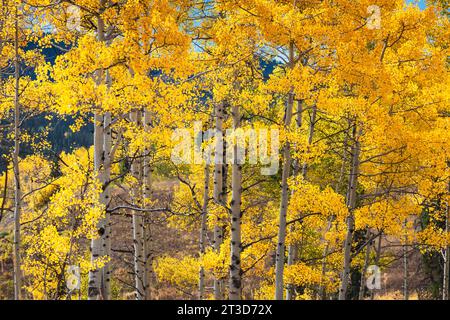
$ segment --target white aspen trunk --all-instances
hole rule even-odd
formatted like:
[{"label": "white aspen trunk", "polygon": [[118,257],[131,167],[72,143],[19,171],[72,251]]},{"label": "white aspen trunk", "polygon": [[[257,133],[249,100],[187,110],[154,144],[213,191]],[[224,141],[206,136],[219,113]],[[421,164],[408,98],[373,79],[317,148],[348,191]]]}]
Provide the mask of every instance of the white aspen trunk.
[{"label": "white aspen trunk", "polygon": [[346,298],[350,275],[351,259],[351,252],[353,239],[354,225],[354,210],[356,206],[356,194],[358,182],[359,167],[360,144],[355,121],[353,129],[353,137],[354,141],[352,147],[352,162],[351,171],[349,179],[349,184],[347,201],[347,205],[349,209],[349,215],[347,218],[347,231],[344,246],[344,265],[341,280],[341,284],[339,292],[339,300],[345,300]]},{"label": "white aspen trunk", "polygon": [[404,300],[409,300],[408,275],[408,259],[407,255],[408,249],[408,242],[406,229],[407,223],[406,219],[405,218],[404,224],[405,232],[403,250],[403,290]]},{"label": "white aspen trunk", "polygon": [[[442,299],[445,300],[449,300],[449,284],[450,262],[450,247],[448,244],[445,249],[444,256],[444,266]],[[446,234],[448,235],[450,231],[450,208],[449,201],[447,201],[446,206],[446,213],[445,226]],[[448,190],[450,194],[450,182],[449,184]]]},{"label": "white aspen trunk", "polygon": [[[95,112],[94,119],[94,169],[98,175],[98,179],[103,182],[102,166],[103,148],[103,117],[99,114]],[[88,300],[99,300],[101,297],[101,270],[97,268],[89,271],[88,294]],[[95,264],[96,260],[101,256],[102,252],[102,235],[104,232],[99,222],[99,233],[97,237],[91,241],[91,263]]]},{"label": "white aspen trunk", "polygon": [[21,263],[20,250],[21,238],[20,240],[21,232],[20,228],[21,208],[21,198],[22,196],[20,180],[19,162],[20,142],[20,112],[19,89],[19,81],[20,73],[18,45],[19,40],[18,20],[18,10],[16,6],[15,13],[15,36],[14,45],[15,49],[14,68],[15,82],[14,105],[14,144],[13,163],[15,191],[14,196],[14,241],[13,245],[14,257],[14,294],[15,300],[22,300],[22,295],[21,291],[22,286]]},{"label": "white aspen trunk", "polygon": [[[98,175],[98,179],[103,182],[102,164],[103,152],[103,117],[98,113],[94,113],[94,169]],[[101,297],[101,269],[95,268],[89,272],[88,293],[88,300],[99,300]],[[99,222],[98,236],[91,241],[91,263],[95,264],[96,260],[102,255],[102,236],[104,232],[100,223]]]},{"label": "white aspen trunk", "polygon": [[[226,177],[226,165],[224,161],[225,157],[225,151],[223,127],[224,113],[224,103],[215,104],[215,128],[219,135],[219,139],[216,140],[214,174],[214,201],[218,204],[224,206],[226,205],[225,196],[225,186],[224,177]],[[219,253],[223,238],[223,233],[220,221],[219,220],[214,229],[214,250]],[[223,294],[222,290],[223,286],[223,280],[216,277],[214,280],[213,287],[215,301],[223,299]]]},{"label": "white aspen trunk", "polygon": [[[104,188],[102,195],[102,201],[106,206],[109,204],[111,197],[111,187],[109,183],[110,181],[111,165],[112,161],[111,156],[112,138],[111,131],[111,113],[106,111],[104,118],[104,128],[103,132],[104,136],[103,146],[104,162],[104,170],[103,174]],[[103,255],[111,258],[111,228],[110,213],[107,211],[104,219],[101,223],[101,228],[104,228],[104,232],[102,236]],[[101,283],[102,287],[102,295],[104,300],[111,300],[111,261],[108,261],[102,269],[102,279]]]},{"label": "white aspen trunk", "polygon": [[[153,266],[153,245],[152,222],[152,214],[148,213],[149,216],[145,216],[144,227],[144,260],[145,266],[144,275],[145,297],[146,301],[151,299],[151,291],[154,277]],[[143,167],[144,165],[143,172],[144,187],[143,191],[144,201],[144,206],[148,208],[148,201],[150,201],[152,197],[152,171],[150,157],[150,147],[147,141],[144,150]],[[151,115],[150,110],[146,109],[144,112],[144,130],[148,133],[151,129]]]},{"label": "white aspen trunk", "polygon": [[[145,295],[144,284],[144,234],[143,217],[140,212],[134,211],[132,218],[134,251],[134,272],[135,280],[136,300],[143,300]],[[135,206],[139,207],[142,201],[141,200],[142,195],[140,186],[142,185],[142,162],[137,153],[136,158],[132,160],[131,171],[136,183],[133,187],[133,202]],[[131,121],[135,123],[138,128],[141,126],[142,122],[140,111],[133,111],[131,114]]]},{"label": "white aspen trunk", "polygon": [[[287,221],[286,222],[289,192],[288,187],[288,179],[290,175],[291,165],[290,144],[286,141],[283,151],[283,157],[284,161],[282,171],[282,180],[281,185],[282,191],[279,215],[278,238],[276,251],[275,274],[275,300],[283,300],[284,283],[283,279],[285,259],[285,245]],[[284,125],[286,129],[291,125],[292,113],[294,98],[294,93],[292,88],[288,95],[288,100],[286,106]],[[291,41],[289,49],[289,67],[293,69],[294,63],[294,45]]]},{"label": "white aspen trunk", "polygon": [[[239,163],[238,154],[238,144],[236,139],[233,146],[234,154],[232,168],[232,190],[231,213],[231,241],[230,264],[229,295],[229,300],[240,300],[241,296],[242,277],[241,260],[241,252],[242,248],[241,241],[241,194],[242,190],[241,177],[242,164]],[[238,106],[233,106],[232,116],[233,114],[233,126],[235,130],[240,127],[240,115]]]},{"label": "white aspen trunk", "polygon": [[[97,172],[99,181],[103,184],[104,183],[103,172],[104,142],[103,117],[99,110],[96,110],[94,116],[94,170]],[[98,300],[102,298],[101,290],[102,270],[95,268],[94,270],[90,270],[89,274],[88,289],[88,300]],[[95,265],[96,260],[102,255],[102,237],[105,231],[104,225],[99,221],[98,230],[98,236],[91,241],[91,263]],[[104,41],[104,22],[100,15],[97,19],[97,40],[101,42]],[[103,80],[103,70],[99,69],[96,75],[97,79],[95,80],[98,86]],[[100,7],[103,8],[106,0],[100,0]],[[101,203],[104,199],[103,195],[99,195]]]},{"label": "white aspen trunk", "polygon": [[[207,220],[209,196],[209,178],[210,180],[209,164],[206,162],[204,172],[204,190],[202,210],[201,218],[200,235],[199,243],[200,255],[202,257],[205,253],[206,247],[207,225]],[[203,300],[205,296],[205,271],[202,265],[199,272],[199,300]]]},{"label": "white aspen trunk", "polygon": [[[369,265],[371,248],[372,241],[370,241],[366,246],[365,258],[363,266],[361,272],[361,277],[359,294],[358,299],[363,301],[364,297],[366,284],[365,285],[366,279],[366,275],[367,269]],[[371,236],[371,232],[368,228],[366,235],[366,239],[369,240]]]}]

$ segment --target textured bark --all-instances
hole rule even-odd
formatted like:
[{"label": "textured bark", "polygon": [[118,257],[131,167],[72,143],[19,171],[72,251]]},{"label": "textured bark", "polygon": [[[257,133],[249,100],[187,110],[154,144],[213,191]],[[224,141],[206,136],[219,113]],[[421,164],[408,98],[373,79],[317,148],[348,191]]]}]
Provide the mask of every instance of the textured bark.
[{"label": "textured bark", "polygon": [[[205,253],[206,247],[207,225],[207,220],[209,196],[209,178],[210,180],[209,164],[205,164],[204,177],[205,175],[204,182],[204,189],[202,210],[201,217],[200,235],[199,242],[200,255],[203,256]],[[204,299],[205,287],[205,271],[202,265],[199,272],[199,299],[202,300]]]},{"label": "textured bark", "polygon": [[[144,277],[144,229],[142,213],[135,211],[132,216],[134,252],[134,272],[136,296],[136,300],[142,300],[145,298]],[[133,161],[131,168],[132,174],[136,181],[132,191],[133,202],[136,207],[140,207],[142,196],[141,188],[142,184],[142,160],[137,156]],[[138,128],[142,125],[142,119],[140,111],[133,111],[131,114],[131,121],[135,123]]]},{"label": "textured bark", "polygon": [[347,196],[347,205],[349,209],[349,215],[347,218],[347,231],[344,246],[344,265],[341,280],[341,285],[339,291],[339,300],[344,300],[346,299],[348,284],[350,279],[351,253],[354,229],[354,210],[356,206],[356,201],[359,170],[359,166],[360,144],[356,126],[354,122],[353,131],[353,141],[351,154],[352,156],[352,161],[351,170],[349,178],[349,184]]},{"label": "textured bark", "polygon": [[[443,288],[442,299],[445,300],[449,300],[449,284],[450,262],[450,246],[446,246],[444,254],[444,267],[443,284]],[[446,207],[446,214],[445,225],[446,234],[449,234],[450,230],[450,206],[448,201],[447,200]],[[450,194],[450,182],[449,184],[448,190]]]},{"label": "textured bark", "polygon": [[19,162],[20,140],[20,112],[19,89],[19,82],[20,72],[18,46],[19,37],[18,22],[18,11],[16,6],[15,17],[15,38],[14,45],[15,49],[14,70],[15,82],[14,105],[14,150],[13,155],[14,185],[14,241],[13,245],[14,273],[14,294],[15,300],[20,300],[22,296],[21,290],[22,286],[21,263],[20,251],[21,235],[20,225],[21,209],[21,200],[22,196],[20,180]]},{"label": "textured bark", "polygon": [[[223,136],[224,104],[217,104],[215,107],[215,127],[216,131],[221,133],[222,141],[220,139],[216,140],[214,174],[214,201],[222,206],[226,206],[226,184],[225,182],[227,173],[225,161],[225,148]],[[223,241],[223,232],[221,223],[219,220],[214,229],[214,240],[213,242],[215,251],[220,253],[220,248]],[[216,277],[214,280],[213,288],[214,292],[214,297],[217,301],[223,299],[223,280]]]},{"label": "textured bark", "polygon": [[[275,274],[275,300],[283,300],[284,283],[283,279],[285,259],[285,244],[287,221],[286,222],[289,192],[288,187],[288,179],[290,175],[291,167],[291,161],[290,146],[289,142],[286,142],[283,148],[283,157],[284,161],[282,169],[282,180],[281,185],[282,191],[279,215],[278,238],[276,251]],[[294,93],[292,88],[288,95],[285,114],[284,124],[285,128],[289,127],[291,123],[294,98]],[[289,49],[289,67],[293,69],[294,63],[294,45],[291,41]]]},{"label": "textured bark", "polygon": [[[109,205],[111,198],[111,190],[110,181],[112,158],[112,134],[111,123],[112,121],[110,112],[106,112],[104,116],[103,129],[103,185],[104,187],[101,196],[101,201],[106,207]],[[100,229],[104,228],[104,232],[102,235],[102,255],[111,258],[111,223],[109,210],[105,214],[105,218],[100,221]],[[109,260],[102,269],[101,292],[104,300],[111,300],[111,263]],[[105,73],[105,82],[109,88],[111,85],[111,78],[108,69]]]},{"label": "textured bark", "polygon": [[[106,206],[109,204],[111,197],[111,189],[109,183],[110,180],[111,166],[112,161],[111,156],[112,139],[111,132],[111,113],[107,112],[104,117],[104,128],[103,132],[104,136],[103,146],[104,164],[103,181],[104,185],[104,189],[101,196],[102,197],[102,201]],[[102,255],[109,257],[111,257],[111,227],[110,214],[107,210],[105,217],[100,223],[100,228],[104,228],[104,232],[102,236]],[[107,262],[102,269],[102,279],[101,283],[102,291],[103,300],[111,300],[111,262]]]},{"label": "textured bark", "polygon": [[[241,197],[242,189],[241,176],[242,164],[239,163],[238,154],[238,144],[236,140],[233,147],[234,153],[232,168],[232,190],[231,213],[231,237],[230,268],[229,291],[229,300],[239,300],[241,297],[242,275],[241,262],[241,252],[242,248],[241,241]],[[232,116],[233,114],[233,126],[235,130],[240,127],[240,121],[239,106],[233,106]]]},{"label": "textured bark", "polygon": [[[96,113],[94,116],[94,169],[98,174],[98,180],[103,181],[102,167],[103,147],[103,118],[100,114]],[[88,300],[99,300],[101,297],[101,270],[97,268],[89,272],[88,295]],[[91,263],[95,264],[96,260],[101,256],[102,252],[102,236],[105,231],[100,224],[98,227],[98,237],[92,239],[91,244]]]},{"label": "textured bark", "polygon": [[[94,169],[98,175],[98,179],[103,185],[104,181],[103,169],[104,145],[104,137],[103,116],[98,109],[96,110],[94,116]],[[102,298],[101,291],[102,270],[97,268],[89,272],[88,291],[88,300],[98,300]],[[98,226],[98,237],[91,240],[91,263],[95,264],[96,260],[102,255],[102,237],[105,232],[105,227],[100,222]],[[101,42],[105,40],[104,33],[104,28],[105,28],[103,19],[99,16],[97,19],[97,40]],[[97,85],[102,84],[104,71],[100,68],[96,74],[96,81]],[[100,7],[103,8],[105,4],[105,0],[100,0]],[[100,197],[100,201],[102,201],[102,194]]]},{"label": "textured bark", "polygon": [[[103,147],[103,117],[97,113],[94,116],[94,169],[98,174],[98,180],[103,181],[102,167]],[[89,272],[88,293],[88,300],[99,300],[101,297],[101,270],[97,268]],[[95,264],[96,260],[101,256],[102,252],[102,236],[104,232],[101,225],[99,225],[98,233],[98,237],[92,239],[91,244],[91,263]]]},{"label": "textured bark", "polygon": [[[152,213],[148,213],[145,217],[144,224],[144,260],[145,266],[144,277],[145,297],[146,301],[151,299],[151,291],[154,280],[153,259],[153,252]],[[143,178],[144,182],[143,191],[144,203],[145,207],[148,207],[148,202],[152,197],[152,170],[150,158],[150,149],[147,144],[144,149],[143,168]],[[144,113],[144,131],[149,132],[151,128],[151,115],[148,109]]]},{"label": "textured bark", "polygon": [[408,252],[407,247],[408,249],[408,241],[407,237],[406,230],[407,221],[405,219],[404,224],[405,232],[403,248],[403,290],[404,300],[409,300],[409,296],[408,277],[408,259],[407,254]]}]

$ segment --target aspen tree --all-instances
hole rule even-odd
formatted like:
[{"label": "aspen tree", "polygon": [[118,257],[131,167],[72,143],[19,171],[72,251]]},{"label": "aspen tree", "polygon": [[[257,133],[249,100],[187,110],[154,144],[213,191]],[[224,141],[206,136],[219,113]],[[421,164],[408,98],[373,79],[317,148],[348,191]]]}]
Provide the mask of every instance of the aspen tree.
[{"label": "aspen tree", "polygon": [[[224,143],[225,142],[223,129],[224,111],[224,102],[214,104],[215,112],[215,128],[217,136],[219,137],[216,141],[215,147],[214,180],[214,201],[218,204],[225,207],[226,205],[226,196],[225,192],[226,184],[225,179],[227,174],[226,169],[225,157],[224,157],[226,149]],[[219,220],[214,228],[213,242],[215,251],[219,253],[223,238],[223,230]],[[223,294],[222,290],[223,286],[223,281],[220,279],[214,279],[213,289],[214,291],[214,297],[217,301],[223,299]]]},{"label": "aspen tree", "polygon": [[351,252],[353,240],[354,224],[354,211],[356,207],[357,199],[357,193],[361,148],[359,138],[361,129],[357,127],[356,119],[352,124],[353,126],[351,158],[352,156],[351,167],[349,178],[347,196],[346,202],[349,209],[349,215],[347,218],[347,232],[344,245],[344,264],[342,274],[341,286],[339,290],[339,300],[345,300],[350,277]]},{"label": "aspen tree", "polygon": [[[142,213],[135,211],[132,216],[132,217],[134,252],[134,272],[136,296],[136,300],[143,300],[145,295],[144,280],[144,274],[145,270],[144,261],[144,229]],[[136,155],[132,161],[131,170],[132,175],[135,180],[132,186],[132,190],[134,203],[138,208],[141,201],[142,194],[140,188],[142,184],[142,161],[140,158],[138,153],[136,151]],[[139,110],[131,111],[130,120],[139,128],[142,124],[142,116]]]},{"label": "aspen tree", "polygon": [[[153,274],[153,253],[154,247],[153,240],[152,225],[153,221],[151,212],[144,217],[144,250],[145,272],[144,276],[145,294],[145,300],[151,300],[151,292],[154,275]],[[143,180],[144,184],[143,188],[144,206],[147,209],[152,197],[152,171],[151,156],[150,154],[151,150],[147,141],[144,148],[143,163]],[[149,133],[151,129],[151,110],[147,107],[144,111],[144,129],[146,133]]]},{"label": "aspen tree", "polygon": [[22,284],[21,261],[20,251],[21,239],[20,223],[21,215],[21,202],[22,196],[21,189],[19,165],[20,139],[20,118],[21,114],[19,96],[20,67],[19,60],[19,18],[17,4],[15,10],[14,35],[14,79],[15,83],[14,90],[14,150],[13,157],[14,179],[15,188],[14,189],[14,294],[15,300],[20,300],[22,297]]},{"label": "aspen tree", "polygon": [[[449,283],[450,261],[450,245],[445,246],[444,259],[443,281],[442,292],[442,299],[444,300],[448,300],[449,298]],[[448,198],[446,202],[445,217],[445,228],[446,234],[449,234],[450,230],[450,201]],[[450,182],[448,185],[448,193],[450,196]]]},{"label": "aspen tree", "polygon": [[403,255],[403,296],[404,300],[409,300],[409,296],[408,279],[408,254],[407,245],[408,247],[406,240],[407,242],[407,236],[405,236],[405,242],[402,247]]},{"label": "aspen tree", "polygon": [[[94,170],[96,170],[98,174],[99,180],[103,185],[104,181],[104,145],[105,141],[104,128],[104,118],[100,110],[96,110],[94,117]],[[89,272],[88,300],[98,300],[102,298],[101,288],[102,286],[102,275],[103,271],[95,268]],[[98,227],[99,232],[98,237],[93,239],[91,243],[91,261],[94,266],[96,261],[103,253],[102,246],[102,238],[105,233],[105,227],[103,222]],[[105,27],[103,18],[98,14],[97,21],[97,39],[100,43],[105,41]],[[96,82],[99,86],[103,81],[104,73],[103,69],[99,69],[96,75]],[[100,0],[100,7],[103,8],[106,2],[104,0]]]},{"label": "aspen tree", "polygon": [[[242,179],[242,168],[241,159],[239,157],[240,150],[238,141],[239,137],[235,136],[233,141],[232,176],[231,187],[232,185],[231,214],[231,221],[230,230],[231,236],[230,267],[229,294],[229,300],[237,300],[241,299],[242,281],[241,253],[242,249],[241,236],[241,218],[242,214],[241,209]],[[241,117],[240,114],[239,106],[233,105],[232,110],[233,124],[234,134],[238,133],[237,129],[240,128]]]},{"label": "aspen tree", "polygon": [[[282,191],[279,216],[279,220],[276,255],[275,270],[275,300],[283,300],[284,285],[283,276],[285,260],[285,253],[286,225],[287,208],[288,204],[288,179],[290,175],[291,165],[290,143],[286,142],[283,148],[283,162],[281,187]],[[288,95],[284,118],[284,126],[286,129],[290,127],[293,112],[294,94],[293,89],[291,89]],[[289,46],[289,67],[294,68],[294,44],[292,40]]]}]

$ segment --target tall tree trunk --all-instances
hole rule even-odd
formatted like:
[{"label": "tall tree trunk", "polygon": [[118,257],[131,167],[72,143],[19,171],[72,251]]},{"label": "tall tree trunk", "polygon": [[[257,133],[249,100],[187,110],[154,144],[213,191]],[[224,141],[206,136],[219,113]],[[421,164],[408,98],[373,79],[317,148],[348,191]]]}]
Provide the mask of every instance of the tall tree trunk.
[{"label": "tall tree trunk", "polygon": [[[146,301],[151,299],[151,291],[154,278],[153,263],[153,240],[152,225],[153,221],[152,217],[152,213],[148,213],[145,217],[144,226],[144,258],[145,268],[144,275],[145,297]],[[143,169],[144,190],[143,188],[144,206],[148,208],[148,203],[152,197],[152,170],[151,166],[150,147],[147,140],[144,150]],[[151,129],[151,114],[149,109],[144,110],[144,129],[148,134]]]},{"label": "tall tree trunk", "polygon": [[[285,244],[287,220],[286,222],[289,192],[288,187],[288,179],[290,175],[291,165],[290,143],[286,142],[283,149],[283,157],[284,161],[282,171],[282,181],[281,185],[282,191],[279,215],[278,238],[276,251],[275,274],[275,300],[283,300],[284,283],[283,279],[285,259]],[[292,88],[288,95],[285,114],[284,125],[285,129],[288,129],[291,123],[294,98],[294,92]],[[289,67],[294,68],[294,43],[291,41],[289,48]]]},{"label": "tall tree trunk", "polygon": [[[449,300],[449,284],[450,262],[450,247],[448,244],[445,249],[444,256],[444,265],[443,286],[442,299],[445,300]],[[449,200],[447,200],[446,205],[446,212],[445,227],[447,236],[450,232],[450,207]],[[450,195],[450,184],[449,182],[448,191]]]},{"label": "tall tree trunk", "polygon": [[[289,267],[294,264],[297,258],[298,253],[298,249],[297,244],[290,244],[288,248],[288,258],[287,263]],[[299,100],[297,103],[297,115],[296,120],[297,128],[300,129],[302,125],[303,119],[302,120],[303,112],[303,101]],[[286,300],[291,300],[295,298],[295,293],[294,286],[288,283],[286,293]],[[298,159],[294,160],[294,171],[293,176],[297,176],[300,170],[300,165]],[[296,226],[292,225],[289,232],[294,232]]]},{"label": "tall tree trunk", "polygon": [[405,233],[404,237],[403,252],[403,290],[404,300],[409,300],[408,275],[408,259],[407,255],[408,251],[408,241],[406,228],[407,224],[407,222],[405,218],[404,225]]},{"label": "tall tree trunk", "polygon": [[[238,152],[239,145],[236,137],[233,148],[234,152],[232,168],[232,190],[231,213],[231,241],[230,264],[229,296],[229,300],[239,300],[241,297],[242,276],[241,261],[241,252],[242,248],[241,241],[241,195],[242,191],[241,176],[242,165],[239,160]],[[240,115],[238,106],[233,106],[232,117],[233,115],[233,125],[234,131],[240,127]]]},{"label": "tall tree trunk", "polygon": [[[94,118],[94,170],[97,172],[99,181],[103,182],[103,160],[102,162],[103,154],[103,117],[99,113],[95,113]],[[89,272],[88,293],[88,300],[99,300],[101,297],[101,269],[96,267]],[[91,263],[95,266],[96,261],[102,254],[102,237],[105,231],[101,222],[99,222],[98,229],[98,236],[91,241]]]},{"label": "tall tree trunk", "polygon": [[[104,170],[103,174],[104,188],[102,195],[102,201],[105,205],[109,204],[111,197],[111,187],[109,183],[110,182],[111,166],[112,161],[111,156],[112,137],[111,134],[111,112],[106,112],[104,118],[104,144],[103,148],[104,150]],[[104,227],[104,232],[102,236],[102,240],[103,250],[102,255],[111,258],[111,227],[110,214],[107,210],[104,220],[101,222],[101,226]],[[102,269],[102,295],[104,300],[111,300],[111,263],[109,260]]]},{"label": "tall tree trunk", "polygon": [[351,170],[349,178],[349,183],[347,199],[347,205],[349,209],[349,215],[347,218],[347,232],[344,244],[344,265],[341,280],[341,284],[339,292],[339,300],[345,300],[346,298],[350,275],[351,259],[351,252],[353,239],[354,225],[354,212],[356,205],[356,201],[359,170],[359,166],[360,144],[356,121],[353,125],[353,141],[351,154],[352,156],[352,161]]},{"label": "tall tree trunk", "polygon": [[19,44],[18,15],[18,9],[16,6],[15,13],[15,36],[14,45],[15,49],[14,68],[15,82],[14,105],[14,145],[13,162],[15,190],[14,199],[14,241],[13,245],[14,255],[14,292],[15,300],[19,300],[23,297],[21,291],[22,285],[20,249],[21,240],[20,239],[21,233],[20,228],[21,206],[21,198],[22,196],[20,180],[19,162],[20,142],[20,113],[19,90],[19,79],[20,75],[19,56],[18,48]]},{"label": "tall tree trunk", "polygon": [[[144,282],[144,230],[142,213],[135,211],[132,217],[134,252],[134,271],[136,295],[136,300],[143,300],[145,295]],[[142,161],[137,152],[136,156],[133,160],[131,167],[132,174],[135,180],[135,184],[133,187],[133,203],[136,207],[140,207],[142,198],[141,188],[142,184]],[[133,111],[131,114],[131,121],[135,123],[138,128],[142,125],[141,111]]]},{"label": "tall tree trunk", "polygon": [[[96,110],[94,114],[94,169],[98,175],[98,179],[103,186],[104,184],[103,164],[104,156],[104,120],[100,110]],[[102,273],[103,271],[95,267],[95,269],[89,271],[88,292],[88,300],[98,300],[102,298],[101,288],[102,278]],[[105,232],[104,219],[98,223],[98,236],[91,241],[91,263],[95,266],[96,261],[102,254],[102,244],[103,240],[102,238]],[[104,28],[105,28],[103,19],[99,16],[97,19],[97,40],[101,42],[105,41],[104,32]],[[104,71],[99,69],[96,75],[96,82],[98,86],[102,83]],[[100,0],[100,7],[103,8],[106,0]],[[100,202],[104,201],[103,195],[100,195]]]},{"label": "tall tree trunk", "polygon": [[[224,114],[224,103],[215,104],[215,128],[218,134],[218,138],[216,141],[214,175],[214,200],[218,205],[226,206],[226,185],[225,181],[227,172],[225,161],[225,151],[223,126]],[[214,229],[214,249],[219,254],[221,245],[223,241],[223,232],[221,223],[218,221]],[[215,277],[213,287],[214,293],[214,297],[217,301],[223,299],[223,294],[222,290],[223,286],[223,280]]]},{"label": "tall tree trunk", "polygon": [[[210,177],[209,167],[209,163],[206,162],[204,172],[204,190],[201,220],[199,246],[201,257],[205,254],[206,247],[207,225],[207,211],[209,199],[209,181]],[[203,300],[205,292],[205,271],[202,265],[199,272],[199,300]]]}]

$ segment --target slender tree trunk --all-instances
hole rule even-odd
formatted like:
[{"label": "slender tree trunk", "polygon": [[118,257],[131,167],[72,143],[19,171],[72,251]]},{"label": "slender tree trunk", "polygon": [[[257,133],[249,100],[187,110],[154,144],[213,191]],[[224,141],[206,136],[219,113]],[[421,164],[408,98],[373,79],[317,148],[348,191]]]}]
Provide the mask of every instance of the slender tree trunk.
[{"label": "slender tree trunk", "polygon": [[408,275],[408,259],[407,255],[408,251],[408,242],[406,229],[407,223],[406,219],[405,218],[404,225],[405,233],[404,237],[403,252],[403,288],[404,300],[409,300]]},{"label": "slender tree trunk", "polygon": [[21,265],[20,248],[21,238],[20,240],[21,233],[20,228],[21,206],[21,198],[22,196],[20,180],[19,162],[20,142],[20,113],[19,90],[19,81],[20,73],[18,45],[19,40],[18,19],[18,10],[16,6],[15,17],[15,36],[14,45],[15,49],[14,68],[15,82],[14,105],[14,145],[13,162],[15,190],[14,201],[14,241],[13,245],[14,255],[14,292],[15,300],[22,300],[22,295],[21,290],[22,286]]},{"label": "slender tree trunk", "polygon": [[[94,119],[94,169],[97,172],[99,181],[103,182],[103,170],[102,166],[103,150],[103,117],[99,114],[95,112]],[[101,297],[101,269],[94,267],[94,269],[89,272],[88,295],[88,300],[99,300]],[[91,241],[91,263],[95,266],[96,261],[102,254],[102,238],[101,238],[105,231],[100,222],[99,221],[98,232],[98,236]]]},{"label": "slender tree trunk", "polygon": [[[444,267],[443,286],[442,299],[445,300],[449,300],[449,284],[450,262],[450,247],[448,244],[445,249],[444,256]],[[449,202],[447,199],[446,208],[446,212],[445,227],[447,236],[450,232],[450,207]],[[450,194],[450,182],[449,184],[448,190]]]},{"label": "slender tree trunk", "polygon": [[[152,218],[152,214],[148,213],[149,216],[145,216],[144,231],[144,248],[145,268],[144,275],[145,297],[146,301],[151,299],[151,291],[154,278],[153,265],[153,247]],[[150,147],[147,141],[144,149],[143,170],[144,188],[143,192],[144,196],[144,206],[148,208],[148,203],[152,197],[152,171],[150,157]],[[150,110],[146,109],[144,115],[144,129],[147,133],[150,132],[151,126],[151,117]]]},{"label": "slender tree trunk", "polygon": [[[279,216],[278,235],[278,239],[276,252],[275,273],[275,300],[283,300],[284,283],[283,279],[285,259],[285,245],[287,220],[287,210],[289,193],[288,184],[288,179],[290,175],[291,165],[290,143],[286,142],[283,149],[283,157],[284,161],[282,171],[282,181],[281,186],[282,190]],[[288,100],[286,106],[284,125],[287,130],[291,123],[294,98],[294,93],[292,88],[288,95]],[[294,68],[294,45],[292,40],[289,47],[289,67]]]},{"label": "slender tree trunk", "polygon": [[[370,241],[366,246],[366,250],[364,264],[361,271],[361,277],[359,295],[358,299],[362,300],[364,299],[366,283],[366,275],[367,269],[369,265],[370,259],[371,245],[372,241]],[[366,235],[366,239],[369,240],[371,236],[371,232],[368,228]]]},{"label": "slender tree trunk", "polygon": [[[143,217],[141,213],[134,211],[132,218],[134,251],[134,269],[136,296],[136,300],[143,300],[145,295],[144,282],[144,234]],[[140,207],[142,198],[141,188],[142,184],[142,161],[137,155],[131,166],[131,172],[136,181],[133,187],[133,200],[135,206]],[[133,111],[131,114],[131,121],[135,123],[138,128],[142,126],[142,119],[140,111]]]},{"label": "slender tree trunk", "polygon": [[[103,254],[102,245],[103,240],[102,238],[105,232],[104,219],[98,223],[98,236],[91,241],[91,262],[95,269],[89,271],[88,292],[88,300],[98,300],[102,298],[102,273],[104,272],[95,266],[97,259]],[[96,110],[94,116],[94,170],[97,172],[99,181],[104,184],[103,164],[104,156],[104,120],[100,110]],[[105,41],[104,34],[104,22],[100,15],[97,19],[97,40],[101,42]],[[96,75],[96,82],[98,86],[102,83],[104,71],[99,69]],[[104,8],[105,0],[100,0],[100,7]],[[100,202],[104,201],[103,192],[100,196]]]},{"label": "slender tree trunk", "polygon": [[[111,112],[106,112],[104,118],[104,139],[103,143],[104,167],[103,177],[104,185],[104,189],[102,193],[102,201],[106,206],[109,204],[111,197],[111,187],[109,183],[110,179],[112,161],[111,156],[112,139],[111,130]],[[101,227],[104,227],[104,232],[102,236],[103,255],[111,258],[111,227],[110,214],[107,210],[104,220],[101,223]],[[104,300],[111,300],[111,263],[109,260],[102,269],[102,295]]]},{"label": "slender tree trunk", "polygon": [[[94,119],[94,169],[97,172],[99,181],[103,182],[102,164],[103,150],[103,117],[99,114],[95,112]],[[101,297],[101,270],[96,267],[89,272],[88,295],[88,300],[99,300]],[[104,230],[99,222],[98,231],[98,236],[91,241],[91,262],[94,266],[97,260],[102,254],[102,237]]]},{"label": "slender tree trunk", "polygon": [[[215,110],[216,122],[215,124],[216,130],[219,134],[216,141],[214,175],[214,200],[218,205],[226,206],[225,196],[226,185],[224,179],[227,173],[226,171],[225,156],[224,134],[223,130],[224,110],[224,104],[215,104]],[[219,253],[223,238],[223,229],[219,220],[214,229],[214,250]],[[217,301],[223,299],[223,294],[222,290],[223,286],[223,280],[215,277],[213,287],[214,293],[214,297]]]},{"label": "slender tree trunk", "polygon": [[[206,247],[207,225],[207,211],[209,199],[209,181],[210,177],[209,167],[209,163],[206,163],[204,173],[205,177],[204,178],[204,191],[203,200],[201,221],[200,232],[200,239],[199,244],[200,254],[202,257],[205,253]],[[202,265],[199,272],[199,300],[203,300],[205,292],[205,271]]]},{"label": "slender tree trunk", "polygon": [[[239,300],[241,297],[242,276],[241,261],[241,252],[242,248],[241,241],[241,195],[242,191],[241,176],[242,165],[239,160],[238,153],[238,149],[239,147],[236,139],[233,146],[234,154],[232,168],[232,190],[231,213],[231,237],[230,268],[229,293],[229,300]],[[234,131],[240,127],[240,115],[238,106],[233,106],[233,123]]]},{"label": "slender tree trunk", "polygon": [[[298,248],[296,243],[289,245],[288,250],[288,258],[287,263],[289,267],[294,264],[297,258],[298,254]],[[302,118],[303,114],[303,101],[299,100],[297,104],[297,115],[296,120],[297,128],[301,128],[303,120]],[[294,288],[292,284],[288,284],[286,292],[286,300],[291,300],[295,298],[295,292]],[[292,175],[297,176],[300,170],[300,165],[298,159],[294,160],[294,171]],[[294,232],[295,228],[293,224],[290,229],[290,232]]]},{"label": "slender tree trunk", "polygon": [[354,210],[356,206],[356,201],[359,170],[359,166],[360,144],[356,126],[357,126],[355,121],[353,129],[353,135],[352,158],[352,162],[351,171],[349,179],[349,184],[347,200],[347,205],[349,209],[349,215],[347,218],[347,232],[344,244],[344,264],[341,281],[341,284],[339,292],[339,300],[345,300],[346,298],[350,275],[351,259],[351,252],[353,239],[354,225]]}]

